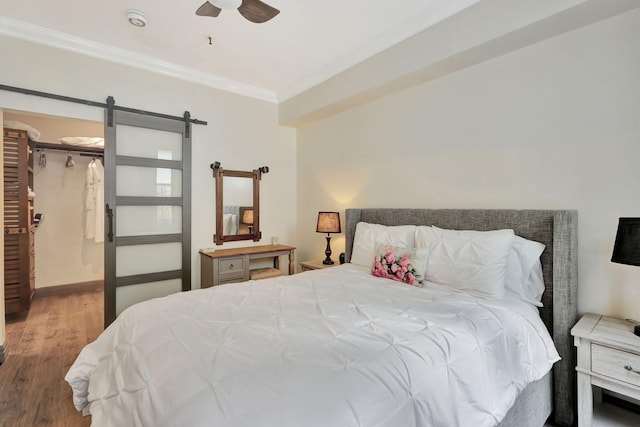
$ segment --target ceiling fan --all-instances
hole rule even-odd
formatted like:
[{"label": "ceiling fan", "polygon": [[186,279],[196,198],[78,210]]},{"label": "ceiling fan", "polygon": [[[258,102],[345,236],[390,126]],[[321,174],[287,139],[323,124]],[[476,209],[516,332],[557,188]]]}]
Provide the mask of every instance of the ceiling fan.
[{"label": "ceiling fan", "polygon": [[252,22],[257,23],[263,23],[275,17],[281,11],[259,0],[213,0],[207,1],[196,10],[196,15],[203,16],[217,17],[220,13],[222,9],[237,9],[243,17]]}]

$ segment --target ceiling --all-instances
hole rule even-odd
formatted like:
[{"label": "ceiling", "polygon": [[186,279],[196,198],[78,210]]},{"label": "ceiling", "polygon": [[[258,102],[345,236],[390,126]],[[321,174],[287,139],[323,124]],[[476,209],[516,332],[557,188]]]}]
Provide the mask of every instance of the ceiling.
[{"label": "ceiling", "polygon": [[[472,5],[481,0],[404,0],[400,2],[385,0],[265,0],[281,11],[273,20],[257,25],[246,20],[235,10],[225,10],[216,18],[195,16],[195,11],[205,0],[160,1],[156,0],[54,0],[3,0],[0,33],[128,64],[234,92],[276,102],[289,99],[379,52]],[[145,28],[134,27],[127,20],[127,9],[139,9],[149,17]],[[210,46],[208,36],[214,40]]]}]

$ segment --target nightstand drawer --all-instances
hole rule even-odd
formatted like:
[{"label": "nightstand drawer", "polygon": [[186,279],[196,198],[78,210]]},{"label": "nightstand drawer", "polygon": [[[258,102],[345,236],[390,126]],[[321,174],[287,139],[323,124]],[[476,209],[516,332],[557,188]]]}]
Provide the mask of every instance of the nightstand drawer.
[{"label": "nightstand drawer", "polygon": [[244,270],[243,260],[242,256],[237,258],[233,258],[219,259],[219,266],[220,267],[219,274],[225,274],[237,272],[243,272]]},{"label": "nightstand drawer", "polygon": [[640,355],[630,353],[595,344],[592,344],[592,371],[636,386],[640,386]]}]

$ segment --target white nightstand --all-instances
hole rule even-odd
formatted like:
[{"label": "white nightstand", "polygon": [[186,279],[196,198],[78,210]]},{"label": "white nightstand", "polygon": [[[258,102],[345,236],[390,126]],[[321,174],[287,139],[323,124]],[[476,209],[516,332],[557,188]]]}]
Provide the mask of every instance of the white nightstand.
[{"label": "white nightstand", "polygon": [[[574,337],[574,344],[577,348],[578,406],[578,417],[579,427],[591,427],[593,419],[593,400],[594,396],[592,385],[609,390],[634,399],[640,400],[640,338],[633,333],[633,324],[624,320],[593,314],[585,314],[576,325],[572,328],[571,333]],[[600,392],[595,396],[599,400]]]}]

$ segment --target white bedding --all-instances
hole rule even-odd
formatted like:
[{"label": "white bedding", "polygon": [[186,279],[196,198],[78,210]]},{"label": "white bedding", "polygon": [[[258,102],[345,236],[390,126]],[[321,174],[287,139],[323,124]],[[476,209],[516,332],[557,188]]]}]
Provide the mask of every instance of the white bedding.
[{"label": "white bedding", "polygon": [[95,342],[85,346],[65,378],[73,388],[76,408],[90,407],[93,426],[306,426],[391,426],[492,426],[499,423],[526,384],[543,377],[559,357],[535,307],[516,299],[491,300],[459,294],[433,287],[419,288],[370,275],[367,269],[349,264],[334,268],[307,272],[302,274],[186,292],[129,307]]}]

